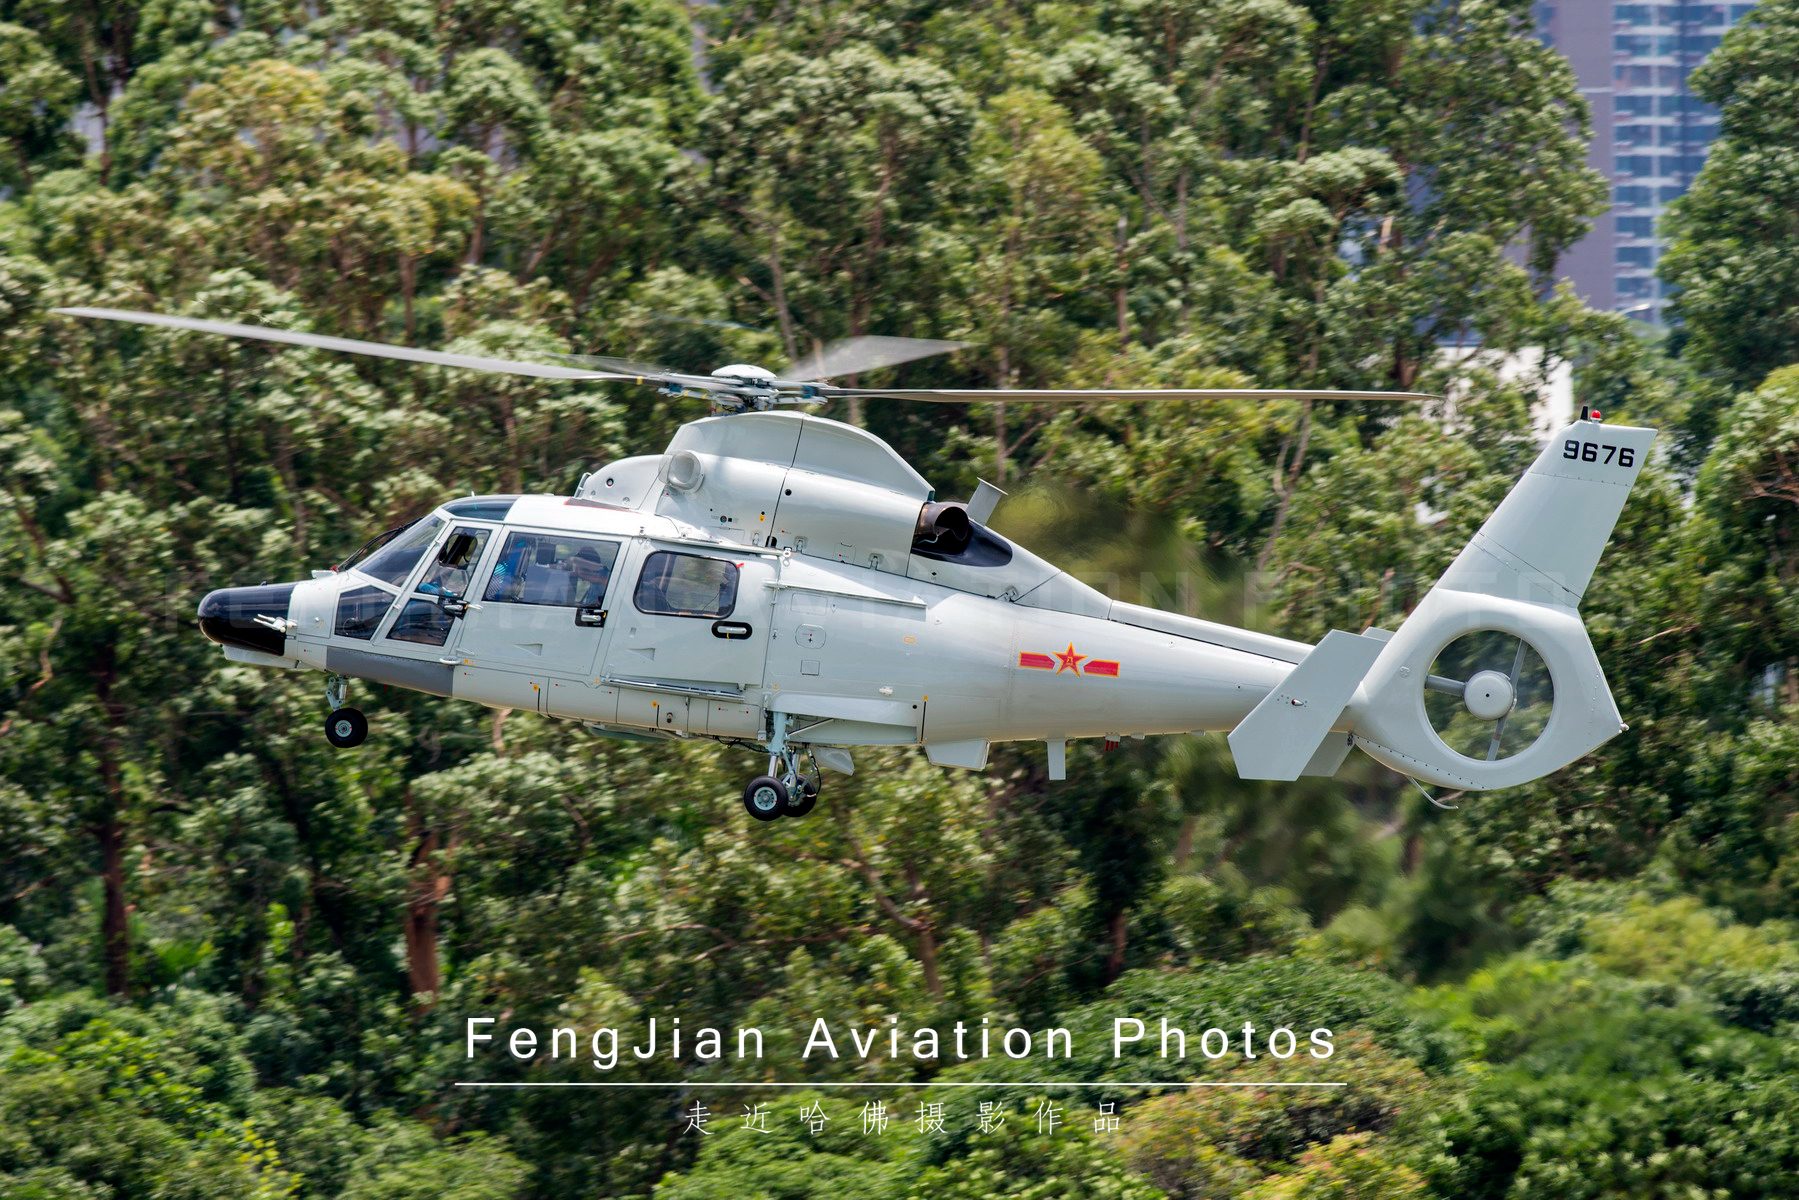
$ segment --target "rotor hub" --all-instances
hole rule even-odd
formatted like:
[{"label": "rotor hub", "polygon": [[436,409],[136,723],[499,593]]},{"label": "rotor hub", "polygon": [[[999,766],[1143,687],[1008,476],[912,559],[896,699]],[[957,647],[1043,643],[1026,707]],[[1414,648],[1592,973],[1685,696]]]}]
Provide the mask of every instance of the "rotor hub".
[{"label": "rotor hub", "polygon": [[1473,675],[1465,685],[1463,699],[1468,711],[1482,721],[1495,721],[1509,713],[1516,700],[1515,688],[1507,675],[1495,670],[1482,670]]}]

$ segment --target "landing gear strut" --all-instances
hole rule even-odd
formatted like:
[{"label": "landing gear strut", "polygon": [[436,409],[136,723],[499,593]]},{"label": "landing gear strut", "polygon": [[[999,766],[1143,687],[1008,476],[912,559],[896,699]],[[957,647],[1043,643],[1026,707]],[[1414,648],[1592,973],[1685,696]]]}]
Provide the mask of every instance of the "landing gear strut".
[{"label": "landing gear strut", "polygon": [[325,734],[331,745],[340,748],[353,748],[365,742],[368,732],[367,718],[358,710],[344,705],[348,680],[346,676],[334,675],[328,679],[326,693],[328,703],[333,707],[325,722]]},{"label": "landing gear strut", "polygon": [[814,761],[810,772],[802,772],[799,763],[800,751],[786,743],[787,714],[778,713],[773,716],[773,735],[768,744],[769,755],[767,773],[754,778],[746,786],[743,797],[745,808],[754,819],[771,822],[781,816],[801,817],[813,810],[819,793],[818,770]]}]

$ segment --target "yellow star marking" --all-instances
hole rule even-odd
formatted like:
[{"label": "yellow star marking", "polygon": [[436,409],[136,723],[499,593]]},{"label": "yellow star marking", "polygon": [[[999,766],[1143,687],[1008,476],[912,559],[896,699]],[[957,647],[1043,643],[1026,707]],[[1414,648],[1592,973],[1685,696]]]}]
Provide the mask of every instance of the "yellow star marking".
[{"label": "yellow star marking", "polygon": [[1075,653],[1071,642],[1065,652],[1059,652],[1054,655],[1059,664],[1056,673],[1061,673],[1065,670],[1072,670],[1078,677],[1081,673],[1078,664],[1089,656],[1077,654]]}]

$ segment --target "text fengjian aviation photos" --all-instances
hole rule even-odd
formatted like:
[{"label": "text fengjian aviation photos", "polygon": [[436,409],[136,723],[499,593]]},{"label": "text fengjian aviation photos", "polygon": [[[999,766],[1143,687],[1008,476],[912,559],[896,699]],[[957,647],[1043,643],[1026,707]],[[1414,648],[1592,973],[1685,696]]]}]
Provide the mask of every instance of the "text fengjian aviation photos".
[{"label": "text fengjian aviation photos", "polygon": [[[565,1026],[541,1030],[521,1025],[496,1035],[494,1017],[468,1017],[465,1022],[465,1058],[474,1059],[479,1052],[501,1052],[517,1060],[588,1058],[595,1070],[610,1071],[631,1060],[756,1061],[764,1057],[765,1037],[759,1026],[725,1030],[709,1026],[683,1029],[680,1018],[650,1018],[633,1039],[614,1026],[584,1031]],[[798,1031],[776,1031],[802,1040],[801,1059],[902,1059],[949,1062],[1001,1057],[1018,1060],[1034,1057],[1067,1059],[1075,1057],[1075,1035],[1063,1026],[1035,1030],[995,1025],[990,1016],[975,1024],[959,1022],[943,1030],[932,1027],[903,1028],[896,1015],[877,1026],[835,1026],[820,1016],[802,1036]],[[1303,1033],[1284,1025],[1261,1030],[1252,1021],[1190,1032],[1166,1019],[1114,1018],[1108,1041],[1112,1058],[1139,1046],[1167,1059],[1243,1057],[1287,1059],[1300,1055],[1327,1060],[1334,1052],[1331,1029],[1315,1028]]]}]

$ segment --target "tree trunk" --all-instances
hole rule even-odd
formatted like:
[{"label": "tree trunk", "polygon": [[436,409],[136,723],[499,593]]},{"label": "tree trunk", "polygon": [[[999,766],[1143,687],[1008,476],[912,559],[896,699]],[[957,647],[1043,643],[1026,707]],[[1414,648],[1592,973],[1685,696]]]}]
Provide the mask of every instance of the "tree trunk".
[{"label": "tree trunk", "polygon": [[[1007,461],[1009,450],[1007,441],[1006,406],[1004,401],[994,403],[993,416],[996,461],[995,468],[995,484],[1004,487],[1007,477]],[[998,349],[997,379],[996,386],[1002,388],[1010,387],[1012,374],[1008,347],[1002,343]]]},{"label": "tree trunk", "polygon": [[1122,973],[1125,964],[1127,943],[1127,912],[1121,909],[1112,916],[1109,926],[1112,947],[1106,963],[1106,977],[1109,984]]},{"label": "tree trunk", "polygon": [[516,410],[511,396],[501,389],[497,397],[503,441],[505,446],[505,460],[503,468],[502,487],[504,491],[514,493],[521,491],[522,465]]},{"label": "tree trunk", "polygon": [[[420,1011],[428,1011],[434,1004],[441,982],[437,943],[438,927],[438,881],[427,873],[425,877],[415,880],[411,888],[404,923],[404,935],[407,958],[409,991]],[[428,855],[436,849],[436,834],[431,834],[421,848]]]},{"label": "tree trunk", "polygon": [[799,359],[793,321],[786,294],[785,275],[782,259],[779,228],[772,218],[767,223],[770,249],[767,261],[770,273],[777,318],[783,344],[790,363]]},{"label": "tree trunk", "polygon": [[405,342],[410,345],[414,342],[416,333],[416,317],[415,308],[417,259],[414,255],[404,254],[400,256],[400,272],[404,313]]},{"label": "tree trunk", "polygon": [[1128,218],[1120,216],[1117,223],[1115,242],[1115,269],[1117,280],[1115,295],[1115,308],[1116,326],[1121,350],[1129,345],[1129,317],[1127,286],[1127,266]]},{"label": "tree trunk", "polygon": [[[104,895],[102,923],[102,939],[105,967],[105,987],[108,995],[123,997],[130,994],[130,946],[127,909],[124,890],[124,826],[116,817],[116,812],[98,827]],[[108,755],[105,765],[113,776],[106,784],[110,792],[116,783],[116,764],[112,764]]]},{"label": "tree trunk", "polygon": [[935,998],[941,998],[943,994],[938,962],[937,945],[933,926],[928,923],[922,923],[918,931],[918,947],[921,969],[928,994]]},{"label": "tree trunk", "polygon": [[1278,473],[1275,481],[1279,498],[1273,523],[1256,561],[1255,572],[1258,576],[1263,574],[1287,519],[1293,497],[1299,485],[1300,474],[1309,442],[1310,422],[1314,401],[1308,399],[1302,402],[1302,413],[1295,456],[1283,479]]},{"label": "tree trunk", "polygon": [[[407,910],[404,919],[404,936],[407,958],[409,991],[419,1012],[429,1012],[435,1005],[442,984],[438,945],[440,910],[450,891],[452,878],[436,861],[441,838],[436,830],[430,830],[421,837],[412,859],[416,874],[409,890]],[[454,849],[456,839],[452,837],[450,847]]]},{"label": "tree trunk", "polygon": [[124,856],[126,797],[118,757],[123,712],[110,696],[115,672],[114,649],[109,640],[101,646],[94,669],[94,691],[107,724],[95,748],[104,794],[104,808],[93,830],[99,842],[103,888],[102,941],[106,993],[122,997],[130,993],[130,943],[125,888]]}]

